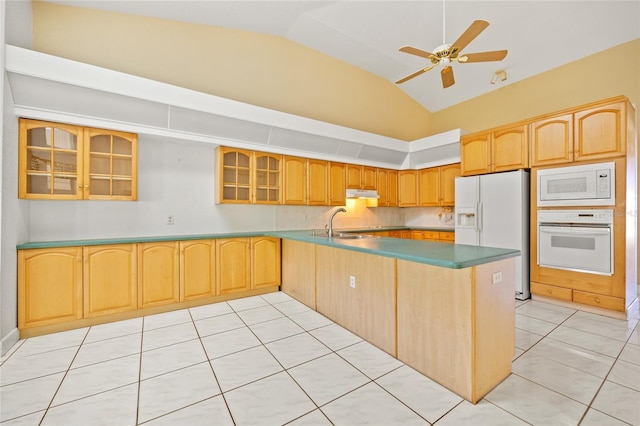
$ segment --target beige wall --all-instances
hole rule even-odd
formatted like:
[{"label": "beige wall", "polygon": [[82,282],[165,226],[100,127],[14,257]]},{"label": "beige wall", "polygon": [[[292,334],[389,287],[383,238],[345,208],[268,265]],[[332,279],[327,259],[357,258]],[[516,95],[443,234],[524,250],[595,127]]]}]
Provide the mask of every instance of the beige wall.
[{"label": "beige wall", "polygon": [[33,49],[38,51],[244,102],[365,131],[406,140],[412,140],[428,135],[430,113],[391,82],[341,61],[280,37],[160,19],[98,11],[43,2],[33,2]]},{"label": "beige wall", "polygon": [[430,133],[434,134],[453,129],[460,128],[474,132],[568,108],[624,94],[634,104],[640,103],[640,38],[632,41],[512,84],[433,114],[431,121]]}]

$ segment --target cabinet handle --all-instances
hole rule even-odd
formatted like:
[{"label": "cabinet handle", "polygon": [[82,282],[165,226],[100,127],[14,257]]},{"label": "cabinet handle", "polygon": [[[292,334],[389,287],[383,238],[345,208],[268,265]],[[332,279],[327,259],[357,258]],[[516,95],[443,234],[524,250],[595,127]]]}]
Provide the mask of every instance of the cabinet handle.
[{"label": "cabinet handle", "polygon": [[552,292],[552,289],[547,289],[548,294],[552,294],[553,290]]},{"label": "cabinet handle", "polygon": [[88,189],[89,187],[89,185],[87,184],[85,184],[85,189]]},{"label": "cabinet handle", "polygon": [[78,189],[82,189],[83,185],[82,187],[82,184],[78,184]]},{"label": "cabinet handle", "polygon": [[595,297],[594,301],[597,303],[600,303],[600,301],[599,297]]}]

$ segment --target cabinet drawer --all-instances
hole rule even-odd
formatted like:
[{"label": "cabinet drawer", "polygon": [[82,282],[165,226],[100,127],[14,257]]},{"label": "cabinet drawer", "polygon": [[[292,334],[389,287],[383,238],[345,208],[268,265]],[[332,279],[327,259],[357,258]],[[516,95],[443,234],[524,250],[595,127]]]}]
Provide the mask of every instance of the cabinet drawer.
[{"label": "cabinet drawer", "polygon": [[531,283],[531,293],[539,295],[568,301],[572,301],[572,291],[571,289],[553,286],[532,282]]},{"label": "cabinet drawer", "polygon": [[440,233],[437,231],[423,231],[423,239],[428,240],[439,240],[440,238]]},{"label": "cabinet drawer", "polygon": [[440,232],[440,240],[444,241],[453,242],[455,241],[455,233],[453,232]]},{"label": "cabinet drawer", "polygon": [[607,309],[625,312],[624,299],[610,296],[607,296],[591,293],[574,290],[573,293],[573,301],[577,303],[585,304]]},{"label": "cabinet drawer", "polygon": [[389,231],[389,237],[396,238],[402,238],[402,231]]}]

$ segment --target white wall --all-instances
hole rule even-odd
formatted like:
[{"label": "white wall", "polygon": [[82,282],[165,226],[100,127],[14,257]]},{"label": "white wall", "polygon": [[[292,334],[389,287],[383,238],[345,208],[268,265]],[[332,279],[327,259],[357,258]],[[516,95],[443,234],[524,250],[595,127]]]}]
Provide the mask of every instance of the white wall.
[{"label": "white wall", "polygon": [[27,223],[29,203],[17,198],[17,145],[18,135],[17,122],[14,112],[13,101],[5,71],[5,42],[29,48],[31,41],[31,22],[30,15],[31,7],[29,1],[2,1],[0,5],[0,27],[5,30],[0,32],[0,67],[2,71],[2,83],[0,83],[0,96],[2,100],[0,107],[0,125],[2,132],[0,143],[0,165],[2,172],[0,178],[0,354],[4,354],[18,340],[17,323],[17,293],[16,244],[29,241]]}]

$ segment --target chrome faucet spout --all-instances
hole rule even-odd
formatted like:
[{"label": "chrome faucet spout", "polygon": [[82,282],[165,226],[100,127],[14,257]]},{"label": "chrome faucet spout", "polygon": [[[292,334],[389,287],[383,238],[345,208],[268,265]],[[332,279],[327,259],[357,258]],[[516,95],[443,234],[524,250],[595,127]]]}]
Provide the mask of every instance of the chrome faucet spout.
[{"label": "chrome faucet spout", "polygon": [[347,212],[346,209],[341,207],[341,208],[336,209],[330,216],[327,230],[328,236],[330,239],[333,235],[333,220],[336,214],[340,212]]}]

